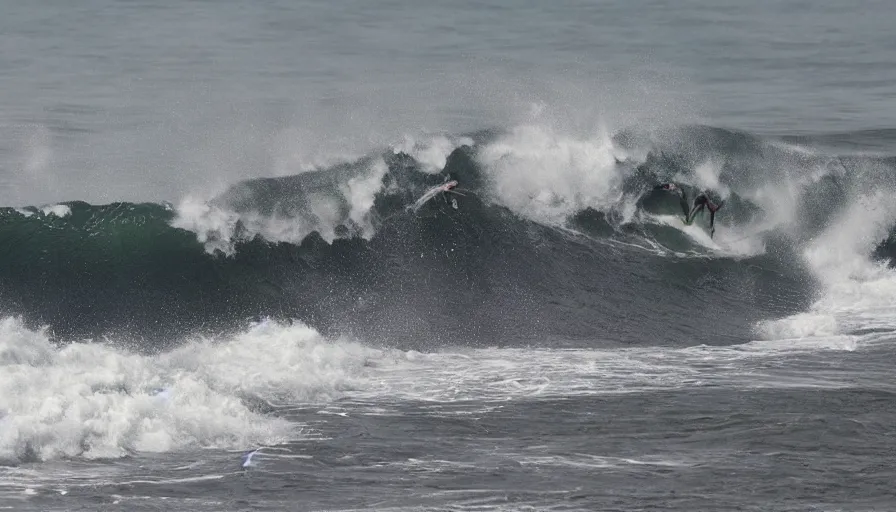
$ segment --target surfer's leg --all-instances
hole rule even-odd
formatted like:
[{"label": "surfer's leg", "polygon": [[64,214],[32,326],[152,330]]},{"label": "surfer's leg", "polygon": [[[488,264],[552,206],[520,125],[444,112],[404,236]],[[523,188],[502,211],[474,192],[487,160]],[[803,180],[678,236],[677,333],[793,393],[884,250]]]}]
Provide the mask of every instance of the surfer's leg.
[{"label": "surfer's leg", "polygon": [[714,233],[714,217],[716,212],[721,208],[724,203],[724,200],[718,204],[710,204],[707,206],[710,213],[710,228],[711,238]]}]

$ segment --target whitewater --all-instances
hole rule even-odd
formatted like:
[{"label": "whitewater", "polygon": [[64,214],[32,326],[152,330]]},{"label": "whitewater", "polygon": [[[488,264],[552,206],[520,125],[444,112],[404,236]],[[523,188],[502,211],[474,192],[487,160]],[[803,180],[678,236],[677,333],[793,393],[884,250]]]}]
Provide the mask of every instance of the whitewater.
[{"label": "whitewater", "polygon": [[[886,510],[892,508],[896,275],[896,113],[891,92],[893,48],[885,3],[867,2],[858,10],[830,3],[681,4],[447,4],[274,2],[249,6],[233,2],[171,4],[90,0],[79,6],[7,5],[0,28],[0,136],[0,510]],[[675,182],[690,203],[701,190],[723,204],[710,231],[706,212],[686,225],[678,195],[656,187]],[[458,180],[457,208],[439,195],[415,209],[417,199],[448,180]]]}]

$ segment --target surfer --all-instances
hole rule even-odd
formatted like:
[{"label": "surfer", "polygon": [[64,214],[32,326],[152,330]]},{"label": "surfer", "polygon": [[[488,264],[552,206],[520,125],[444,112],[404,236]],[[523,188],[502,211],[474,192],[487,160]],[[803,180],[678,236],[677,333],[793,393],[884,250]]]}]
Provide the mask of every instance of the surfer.
[{"label": "surfer", "polygon": [[664,183],[655,186],[654,188],[669,191],[675,193],[679,196],[680,204],[684,217],[685,224],[691,224],[697,214],[701,212],[705,207],[710,213],[710,234],[712,238],[714,234],[714,221],[715,213],[723,206],[724,201],[717,204],[713,203],[705,192],[700,192],[694,199],[693,206],[689,207],[687,201],[686,194],[682,188],[674,183]]},{"label": "surfer", "polygon": [[705,192],[702,192],[695,197],[692,209],[690,211],[687,219],[687,223],[691,223],[696,214],[701,212],[705,208],[710,212],[710,232],[711,238],[714,234],[714,217],[716,212],[720,209],[724,202],[724,201],[717,204],[713,203],[706,194]]},{"label": "surfer", "polygon": [[456,190],[458,185],[458,180],[448,180],[447,175],[444,183],[430,189],[424,194],[414,203],[413,208],[415,212],[421,208],[424,204],[437,195],[440,194],[445,198],[446,203],[450,204],[454,209],[458,209],[457,199],[453,197],[449,197],[449,194],[464,196],[465,195]]}]

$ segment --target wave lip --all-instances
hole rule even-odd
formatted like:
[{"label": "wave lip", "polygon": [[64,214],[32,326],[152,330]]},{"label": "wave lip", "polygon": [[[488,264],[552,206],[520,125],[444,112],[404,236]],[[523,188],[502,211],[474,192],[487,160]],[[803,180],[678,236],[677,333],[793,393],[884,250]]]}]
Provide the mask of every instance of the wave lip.
[{"label": "wave lip", "polygon": [[208,201],[188,195],[176,209],[176,215],[170,223],[173,227],[194,232],[209,254],[220,252],[230,257],[234,254],[238,243],[251,240],[257,236],[269,242],[285,242],[298,244],[314,232],[329,242],[340,237],[340,230],[347,230],[351,235],[369,239],[374,235],[376,218],[372,210],[376,195],[382,190],[384,177],[388,170],[381,158],[363,159],[358,165],[338,167],[330,173],[315,171],[292,177],[255,180],[236,185],[220,196]]}]

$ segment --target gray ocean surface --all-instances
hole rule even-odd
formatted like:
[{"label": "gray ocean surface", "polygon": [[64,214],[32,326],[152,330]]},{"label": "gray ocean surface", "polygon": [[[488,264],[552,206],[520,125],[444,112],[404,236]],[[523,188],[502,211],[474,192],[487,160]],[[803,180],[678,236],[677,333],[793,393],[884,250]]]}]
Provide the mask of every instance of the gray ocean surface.
[{"label": "gray ocean surface", "polygon": [[[521,346],[470,346],[459,340],[427,353],[346,339],[329,340],[307,328],[270,322],[156,355],[130,349],[128,343],[54,345],[47,334],[6,317],[0,328],[0,510],[510,510],[851,511],[896,510],[896,481],[895,276],[891,269],[846,252],[848,235],[887,238],[887,206],[868,212],[858,209],[811,241],[805,256],[820,282],[811,311],[772,321],[775,335],[742,344],[652,346],[652,339],[633,340],[628,347],[568,346],[553,338]],[[545,118],[569,134],[704,125],[765,137],[834,141],[889,157],[896,153],[896,35],[893,2],[723,1],[382,1],[84,0],[0,1],[0,207],[42,206],[75,199],[92,203],[178,201],[187,195],[209,197],[244,179],[292,175],[350,159],[409,138],[511,128]],[[683,313],[656,301],[657,324]],[[710,291],[692,294],[709,309],[715,300]],[[706,274],[699,285],[708,290],[717,277]],[[880,217],[881,231],[862,228]]]},{"label": "gray ocean surface", "polygon": [[2,3],[0,73],[0,195],[0,204],[27,204],[76,199],[95,203],[117,200],[177,200],[185,190],[257,176],[289,173],[298,167],[358,153],[418,130],[456,132],[507,125],[527,115],[533,105],[546,104],[586,128],[599,121],[614,129],[640,123],[651,125],[690,122],[775,134],[836,133],[892,127],[896,111],[892,85],[896,77],[892,61],[896,38],[891,30],[891,5],[886,1],[836,2],[491,2],[271,2],[187,1],[169,5],[136,1],[69,1],[11,2]]}]

